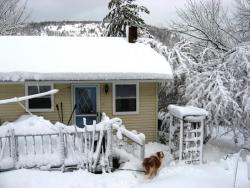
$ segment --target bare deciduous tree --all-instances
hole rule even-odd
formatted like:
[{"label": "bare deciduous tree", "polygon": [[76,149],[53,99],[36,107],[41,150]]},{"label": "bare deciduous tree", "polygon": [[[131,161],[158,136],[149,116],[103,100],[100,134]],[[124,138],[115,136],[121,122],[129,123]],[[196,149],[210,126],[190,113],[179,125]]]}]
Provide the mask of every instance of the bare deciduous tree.
[{"label": "bare deciduous tree", "polygon": [[27,15],[25,14],[26,4],[27,3],[21,5],[20,0],[0,0],[0,35],[9,35],[14,34],[18,27],[20,27],[23,22],[27,19]]},{"label": "bare deciduous tree", "polygon": [[243,41],[248,40],[249,42],[250,38],[250,0],[235,0],[236,4],[236,12],[235,17],[239,34],[241,35]]},{"label": "bare deciduous tree", "polygon": [[177,10],[178,15],[181,21],[176,21],[172,23],[171,27],[173,30],[191,37],[198,40],[204,47],[212,46],[218,49],[226,52],[232,47],[240,41],[234,36],[235,32],[231,22],[226,12],[222,8],[220,0],[208,0],[197,2],[194,0],[187,0],[185,8]]}]

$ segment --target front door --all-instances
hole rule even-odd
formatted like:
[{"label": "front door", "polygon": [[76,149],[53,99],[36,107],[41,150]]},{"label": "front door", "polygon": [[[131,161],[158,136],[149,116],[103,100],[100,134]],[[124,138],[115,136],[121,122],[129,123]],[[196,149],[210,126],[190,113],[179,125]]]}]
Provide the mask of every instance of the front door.
[{"label": "front door", "polygon": [[86,118],[87,122],[89,125],[93,123],[93,120],[97,120],[98,114],[97,94],[97,91],[98,87],[96,86],[74,86],[74,105],[76,105],[75,114],[75,124],[79,127],[84,127],[83,122],[83,118]]}]

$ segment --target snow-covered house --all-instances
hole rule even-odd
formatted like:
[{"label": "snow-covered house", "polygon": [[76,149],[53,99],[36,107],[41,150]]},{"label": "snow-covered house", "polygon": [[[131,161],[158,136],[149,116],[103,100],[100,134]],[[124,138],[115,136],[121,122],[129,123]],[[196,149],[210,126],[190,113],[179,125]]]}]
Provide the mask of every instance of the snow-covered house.
[{"label": "snow-covered house", "polygon": [[[52,121],[63,121],[66,125],[72,113],[73,115],[70,123],[74,123],[81,127],[83,123],[83,117],[87,117],[87,123],[91,124],[93,120],[100,120],[100,113],[104,112],[111,117],[117,116],[121,118],[127,129],[135,129],[145,134],[148,141],[156,140],[157,134],[157,110],[158,83],[172,79],[172,72],[169,64],[164,57],[159,54],[149,47],[138,43],[130,43],[122,38],[111,38],[99,37],[95,38],[69,37],[46,37],[2,36],[0,39],[0,100],[8,98],[34,94],[50,90],[55,88],[60,90],[57,94],[29,100],[23,103],[32,113],[43,116]],[[14,120],[26,112],[16,103],[0,105],[0,120],[1,122]]]}]

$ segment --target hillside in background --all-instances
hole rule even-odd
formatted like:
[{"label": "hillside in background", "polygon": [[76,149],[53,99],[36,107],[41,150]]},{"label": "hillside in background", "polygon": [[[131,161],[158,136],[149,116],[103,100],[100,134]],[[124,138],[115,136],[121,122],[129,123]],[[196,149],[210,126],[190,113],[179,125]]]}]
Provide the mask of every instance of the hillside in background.
[{"label": "hillside in background", "polygon": [[82,36],[86,37],[87,36],[94,37],[103,36],[104,28],[102,27],[100,22],[94,22],[84,21],[80,22],[70,21],[55,22],[51,21],[52,22],[47,22],[31,23],[27,24],[18,30],[17,35],[31,36]]},{"label": "hillside in background", "polygon": [[[26,25],[19,29],[16,35],[31,36],[71,36],[94,37],[99,37],[104,36],[105,29],[104,28],[101,23],[102,22],[92,21],[65,21],[57,22],[51,21],[49,22],[30,23]],[[156,39],[164,44],[168,46],[173,46],[174,43],[179,40],[178,36],[165,28],[160,28],[152,26],[149,26],[149,33]]]}]

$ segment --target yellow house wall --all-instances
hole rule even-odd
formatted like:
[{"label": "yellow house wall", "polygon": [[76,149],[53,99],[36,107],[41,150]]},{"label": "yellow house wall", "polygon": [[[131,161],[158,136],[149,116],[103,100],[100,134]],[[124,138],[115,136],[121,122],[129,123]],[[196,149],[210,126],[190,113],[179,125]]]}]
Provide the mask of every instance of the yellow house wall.
[{"label": "yellow house wall", "polygon": [[157,109],[158,111],[157,102],[157,84],[155,83],[140,83],[139,86],[139,114],[127,115],[118,115],[113,116],[112,93],[112,84],[109,84],[110,91],[109,91],[107,95],[105,94],[104,89],[104,84],[101,84],[100,93],[100,97],[101,99],[100,104],[100,108],[101,112],[105,112],[108,116],[113,117],[119,117],[123,120],[123,124],[125,125],[127,129],[132,130],[136,130],[145,134],[146,136],[146,140],[149,141],[156,141],[157,135]]},{"label": "yellow house wall", "polygon": [[[59,89],[58,93],[54,95],[54,111],[52,112],[33,112],[33,114],[44,116],[45,119],[48,119],[53,122],[59,121],[59,120],[56,109],[56,104],[60,104],[61,102],[63,103],[64,119],[64,123],[68,123],[67,122],[70,116],[72,110],[71,89],[71,84],[54,84],[54,89]],[[0,105],[0,120],[1,122],[8,121],[13,121],[17,119],[20,115],[27,114],[21,107],[18,103],[9,103],[11,104]],[[0,100],[8,98],[24,96],[25,94],[25,85],[23,84],[1,84],[0,87]],[[24,101],[22,103],[25,105]]]},{"label": "yellow house wall", "polygon": [[[139,114],[113,116],[112,84],[109,82],[109,92],[106,94],[104,91],[104,84],[99,84],[100,90],[100,112],[105,112],[108,116],[113,117],[119,117],[123,120],[123,124],[130,130],[136,130],[145,134],[147,141],[156,141],[157,135],[157,84],[155,83],[139,83]],[[39,115],[43,116],[53,122],[59,121],[55,105],[58,104],[63,103],[64,119],[64,123],[67,123],[69,118],[72,111],[72,97],[71,84],[54,84],[54,88],[59,89],[58,93],[54,95],[54,112],[34,112],[33,114]],[[27,114],[17,103],[12,103],[10,104],[0,105],[0,122],[13,121],[17,119],[20,115]],[[0,99],[8,99],[6,98],[25,96],[25,84],[0,84]]]}]

